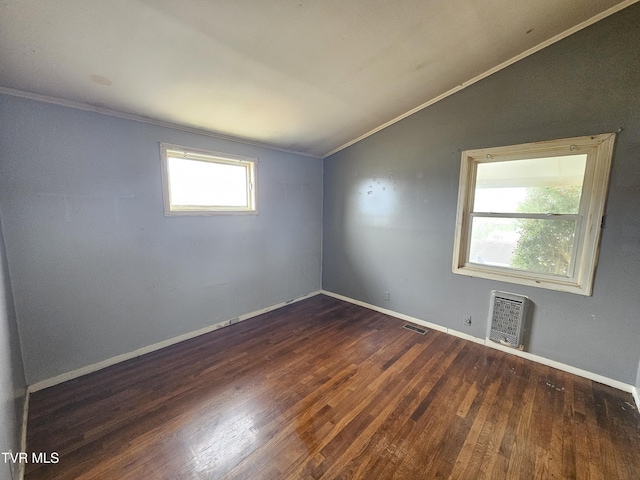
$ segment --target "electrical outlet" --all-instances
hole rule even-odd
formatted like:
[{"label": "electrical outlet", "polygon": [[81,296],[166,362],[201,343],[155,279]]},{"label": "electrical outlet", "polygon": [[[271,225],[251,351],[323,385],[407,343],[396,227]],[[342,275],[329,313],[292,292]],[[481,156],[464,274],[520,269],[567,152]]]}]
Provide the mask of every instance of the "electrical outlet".
[{"label": "electrical outlet", "polygon": [[390,299],[390,292],[386,291],[384,293],[384,300],[389,301]]},{"label": "electrical outlet", "polygon": [[465,317],[464,315],[464,323],[465,325],[470,326],[472,323],[472,317],[470,315],[466,315]]}]

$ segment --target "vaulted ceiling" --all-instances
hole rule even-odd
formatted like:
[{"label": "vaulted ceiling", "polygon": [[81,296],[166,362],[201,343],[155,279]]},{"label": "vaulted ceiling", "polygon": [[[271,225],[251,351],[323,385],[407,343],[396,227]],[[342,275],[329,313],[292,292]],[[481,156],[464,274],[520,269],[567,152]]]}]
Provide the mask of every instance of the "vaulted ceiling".
[{"label": "vaulted ceiling", "polygon": [[5,0],[0,2],[0,93],[35,94],[72,105],[127,114],[234,137],[315,156],[324,156],[577,30],[631,4],[637,0],[525,0],[178,0]]}]

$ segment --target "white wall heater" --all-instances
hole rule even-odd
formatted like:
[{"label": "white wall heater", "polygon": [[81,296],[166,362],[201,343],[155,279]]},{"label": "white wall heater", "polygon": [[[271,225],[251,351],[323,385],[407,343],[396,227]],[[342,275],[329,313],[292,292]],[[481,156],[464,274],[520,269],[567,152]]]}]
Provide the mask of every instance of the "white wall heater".
[{"label": "white wall heater", "polygon": [[526,296],[493,290],[491,294],[491,301],[488,322],[488,330],[487,335],[490,340],[506,346],[523,350],[524,346],[525,323],[527,318],[527,312],[529,304],[529,300]]}]

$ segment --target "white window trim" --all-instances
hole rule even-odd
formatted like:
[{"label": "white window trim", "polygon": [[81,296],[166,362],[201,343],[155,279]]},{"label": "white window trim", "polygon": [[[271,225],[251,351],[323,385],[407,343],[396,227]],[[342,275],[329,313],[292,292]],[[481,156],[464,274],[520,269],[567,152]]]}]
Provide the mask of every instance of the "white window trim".
[{"label": "white window trim", "polygon": [[[501,147],[462,151],[457,213],[456,218],[452,272],[458,274],[590,296],[593,290],[593,283],[599,251],[599,243],[605,208],[615,133],[596,135]],[[468,255],[477,166],[480,163],[527,159],[539,156],[560,156],[577,153],[587,153],[587,160],[582,195],[579,209],[577,235],[574,251],[575,259],[572,263],[574,267],[568,278],[527,272],[501,267],[475,264],[468,261]],[[577,217],[572,214],[565,217]]]},{"label": "white window trim", "polygon": [[[165,216],[200,216],[223,215],[254,215],[258,213],[256,202],[257,194],[257,165],[260,159],[225,153],[198,149],[165,143],[160,143],[161,171],[162,178],[164,213]],[[168,153],[174,154],[178,153],[184,158],[221,164],[244,165],[248,170],[249,175],[248,188],[248,207],[228,206],[205,206],[189,207],[172,205],[168,171]]]}]

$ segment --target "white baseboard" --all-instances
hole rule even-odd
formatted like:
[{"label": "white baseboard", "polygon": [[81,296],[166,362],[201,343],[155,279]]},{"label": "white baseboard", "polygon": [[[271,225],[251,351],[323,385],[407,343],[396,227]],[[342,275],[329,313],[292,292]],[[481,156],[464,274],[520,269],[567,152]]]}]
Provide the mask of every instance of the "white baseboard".
[{"label": "white baseboard", "polygon": [[237,322],[243,321],[319,294],[322,294],[357,305],[434,330],[449,334],[515,355],[610,386],[632,394],[639,412],[640,410],[640,393],[635,386],[628,384],[540,356],[503,346],[484,338],[475,337],[471,335],[430,322],[325,290],[320,290],[246,314],[208,326],[202,329],[184,334],[131,352],[113,357],[97,363],[38,382],[28,386],[25,398],[25,408],[22,431],[23,452],[26,447],[26,428],[29,394],[102,369],[110,366],[166,347],[210,332]]},{"label": "white baseboard", "polygon": [[[25,393],[25,397],[23,409],[23,415],[21,429],[21,452],[27,452],[27,435],[28,415],[30,399],[30,392],[28,388],[27,388]],[[26,465],[24,462],[20,462],[18,473],[18,479],[23,480],[25,475],[25,471]]]},{"label": "white baseboard", "polygon": [[576,375],[632,394],[635,400],[638,409],[640,412],[640,396],[635,386],[628,384],[591,372],[540,356],[498,344],[486,338],[480,338],[470,335],[407,315],[354,299],[328,291],[323,290],[319,293],[329,296],[382,313],[416,324],[475,342],[508,353]]},{"label": "white baseboard", "polygon": [[[20,439],[19,452],[27,452],[27,447],[26,443],[27,435],[27,427],[30,393],[28,388],[25,388],[25,395],[23,403],[22,415],[20,427]],[[19,480],[24,480],[26,464],[22,461],[17,461],[12,472],[12,478]]]},{"label": "white baseboard", "polygon": [[545,365],[600,383],[601,383],[626,392],[633,394],[634,386],[604,376],[553,360],[540,356],[501,345],[486,338],[485,343],[486,346],[499,350]]},{"label": "white baseboard", "polygon": [[35,392],[94,372],[105,368],[161,349],[196,337],[216,330],[257,316],[283,307],[290,304],[312,297],[322,292],[318,290],[302,296],[283,302],[227,320],[210,325],[201,329],[178,336],[123,354],[84,367],[47,379],[37,382],[28,386],[28,392]]},{"label": "white baseboard", "polygon": [[323,290],[319,293],[338,299],[376,311],[434,330],[453,335],[471,341],[482,344],[485,343],[483,339],[452,329],[407,315],[354,299],[332,292]]}]

